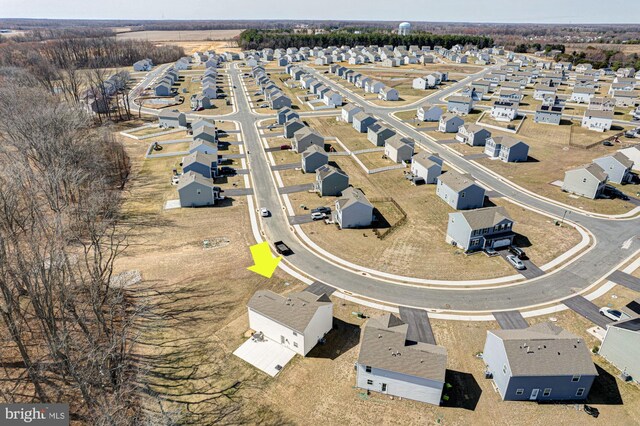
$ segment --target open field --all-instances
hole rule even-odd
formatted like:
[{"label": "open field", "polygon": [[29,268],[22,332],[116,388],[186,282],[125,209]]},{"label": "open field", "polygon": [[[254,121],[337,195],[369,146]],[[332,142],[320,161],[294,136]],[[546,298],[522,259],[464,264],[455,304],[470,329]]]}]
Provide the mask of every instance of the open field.
[{"label": "open field", "polygon": [[608,51],[619,51],[625,54],[633,54],[635,53],[640,54],[640,44],[619,44],[597,43],[569,43],[565,44],[566,52],[570,53],[574,51],[578,52],[582,52],[590,48],[594,48],[603,50]]},{"label": "open field", "polygon": [[239,29],[235,30],[197,30],[175,31],[131,31],[118,33],[116,37],[119,39],[123,39],[144,40],[154,42],[171,42],[194,41],[223,41],[230,40],[238,36],[244,30]]}]

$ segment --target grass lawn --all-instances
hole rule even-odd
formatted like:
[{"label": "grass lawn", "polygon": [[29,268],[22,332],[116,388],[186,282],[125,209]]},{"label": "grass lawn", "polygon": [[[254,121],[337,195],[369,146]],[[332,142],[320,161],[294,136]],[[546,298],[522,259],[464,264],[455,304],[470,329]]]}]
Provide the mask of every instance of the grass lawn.
[{"label": "grass lawn", "polygon": [[[500,175],[540,195],[554,199],[575,207],[598,213],[609,214],[617,214],[626,212],[633,208],[632,204],[618,199],[614,200],[591,200],[583,197],[577,198],[561,191],[559,187],[550,184],[555,181],[564,179],[564,171],[589,163],[594,159],[604,155],[614,153],[619,147],[607,147],[600,144],[588,149],[581,148],[577,146],[569,146],[569,139],[575,144],[587,146],[614,133],[613,131],[604,134],[581,128],[577,123],[573,125],[565,124],[558,126],[537,124],[527,118],[516,137],[530,145],[530,161],[523,163],[507,163],[486,159],[476,160],[481,164],[488,167]],[[503,132],[491,130],[493,135],[499,135]],[[482,152],[483,148],[477,147],[475,152]]]},{"label": "grass lawn", "polygon": [[388,158],[382,158],[385,152],[381,151],[379,152],[372,152],[360,154],[357,155],[357,158],[370,170],[388,166],[399,165]]},{"label": "grass lawn", "polygon": [[[305,120],[310,127],[315,130],[321,135],[325,137],[336,137],[351,151],[374,148],[375,147],[367,138],[367,133],[360,133],[353,128],[352,124],[336,119],[336,117],[306,117]],[[343,151],[344,149],[339,150]]]}]

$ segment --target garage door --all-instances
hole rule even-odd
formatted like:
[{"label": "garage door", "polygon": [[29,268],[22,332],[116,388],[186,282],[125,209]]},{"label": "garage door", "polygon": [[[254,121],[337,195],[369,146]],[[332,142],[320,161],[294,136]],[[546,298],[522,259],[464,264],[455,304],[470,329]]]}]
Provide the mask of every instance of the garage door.
[{"label": "garage door", "polygon": [[499,240],[495,240],[492,245],[493,248],[499,248],[508,246],[511,244],[511,240],[509,239],[501,239]]}]

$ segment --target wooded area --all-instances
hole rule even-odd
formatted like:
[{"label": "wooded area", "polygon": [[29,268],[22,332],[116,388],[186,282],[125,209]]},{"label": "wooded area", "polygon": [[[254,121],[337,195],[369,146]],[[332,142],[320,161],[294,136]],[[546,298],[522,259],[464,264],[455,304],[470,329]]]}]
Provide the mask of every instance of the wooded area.
[{"label": "wooded area", "polygon": [[481,48],[494,46],[491,37],[466,35],[440,35],[422,32],[416,32],[406,36],[401,36],[392,32],[374,31],[366,31],[359,33],[348,31],[338,31],[321,34],[296,34],[289,31],[249,29],[242,32],[239,38],[239,44],[242,49],[282,48],[295,47],[299,48],[304,46],[311,47],[319,46],[323,47],[347,45],[351,46],[360,45],[376,45],[380,46],[387,45],[399,46],[403,45],[434,46],[438,45],[449,48],[457,44],[465,45],[472,44]]}]

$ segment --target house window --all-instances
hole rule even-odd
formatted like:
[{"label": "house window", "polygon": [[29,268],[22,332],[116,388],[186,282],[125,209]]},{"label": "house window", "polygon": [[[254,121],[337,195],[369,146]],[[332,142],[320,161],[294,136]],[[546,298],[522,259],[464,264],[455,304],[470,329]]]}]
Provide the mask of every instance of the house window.
[{"label": "house window", "polygon": [[576,396],[580,397],[584,395],[585,389],[586,388],[578,388],[576,394]]},{"label": "house window", "polygon": [[470,244],[474,246],[479,244],[480,240],[478,239],[474,239],[470,242],[472,243]]},{"label": "house window", "polygon": [[296,341],[295,343],[294,341],[293,346],[297,348],[298,347],[298,343]]},{"label": "house window", "polygon": [[545,388],[543,392],[543,396],[547,397],[550,396],[552,389],[550,388]]},{"label": "house window", "polygon": [[367,380],[367,385],[373,385],[373,380],[369,380],[371,379]]},{"label": "house window", "polygon": [[516,395],[523,395],[524,393],[524,389],[522,388],[516,390]]},{"label": "house window", "polygon": [[365,366],[365,370],[367,373],[371,373],[371,366]]},{"label": "house window", "polygon": [[381,387],[381,391],[384,392],[386,392],[387,388],[387,384],[386,383],[382,383]]},{"label": "house window", "polygon": [[575,375],[573,376],[571,381],[574,382],[579,382],[581,377],[580,375]]},{"label": "house window", "polygon": [[465,196],[465,192],[461,192],[460,196],[462,197],[460,198],[464,198]]},{"label": "house window", "polygon": [[586,177],[585,179],[584,177],[582,181],[584,182],[582,183],[584,183],[588,182],[587,181]]},{"label": "house window", "polygon": [[197,194],[200,195],[201,194],[201,190],[199,189],[197,189]]},{"label": "house window", "polygon": [[507,372],[507,367],[505,363],[503,366],[502,372],[503,370],[503,374],[505,374],[506,376]]}]

